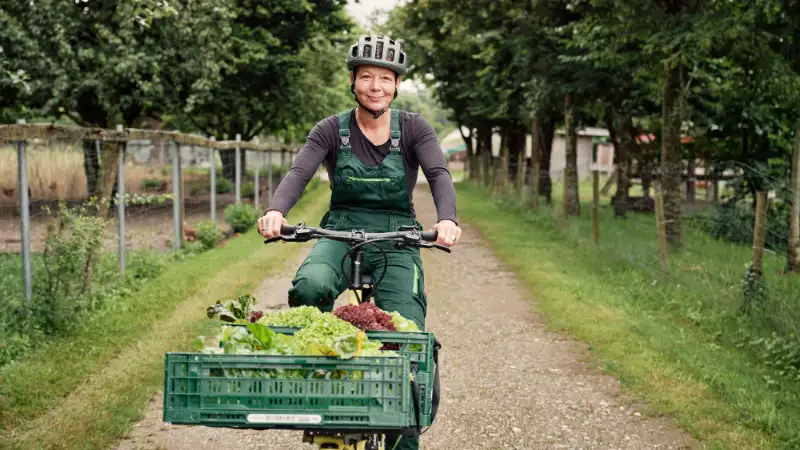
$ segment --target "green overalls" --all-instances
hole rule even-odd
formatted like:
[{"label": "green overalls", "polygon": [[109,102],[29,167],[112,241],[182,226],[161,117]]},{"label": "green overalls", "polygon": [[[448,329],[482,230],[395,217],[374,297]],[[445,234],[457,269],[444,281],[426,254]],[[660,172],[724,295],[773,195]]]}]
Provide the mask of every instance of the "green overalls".
[{"label": "green overalls", "polygon": [[[335,230],[363,229],[367,232],[382,232],[397,231],[402,225],[414,225],[421,231],[422,227],[412,214],[400,144],[400,111],[392,109],[391,114],[391,151],[377,167],[368,167],[352,154],[349,143],[351,109],[339,114],[340,151],[336,163],[332,186],[330,209],[321,220],[320,227]],[[289,305],[293,307],[304,305],[316,306],[325,311],[331,311],[336,299],[348,286],[349,262],[345,263],[346,274],[341,271],[341,260],[349,248],[348,244],[320,238],[299,268],[289,291]],[[376,305],[387,312],[396,311],[415,322],[424,331],[426,311],[424,280],[420,250],[415,248],[398,250],[389,243],[378,243],[387,254],[389,267],[373,296]],[[384,257],[372,244],[364,247],[364,268],[378,278],[383,271]],[[403,437],[396,449],[418,450],[418,437]]]}]

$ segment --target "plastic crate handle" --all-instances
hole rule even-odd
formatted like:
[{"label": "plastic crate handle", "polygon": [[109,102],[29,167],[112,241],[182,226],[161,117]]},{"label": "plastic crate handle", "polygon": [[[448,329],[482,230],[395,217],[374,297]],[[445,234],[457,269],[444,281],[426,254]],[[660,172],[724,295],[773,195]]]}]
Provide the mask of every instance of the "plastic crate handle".
[{"label": "plastic crate handle", "polygon": [[413,404],[414,408],[416,423],[416,428],[417,436],[421,436],[421,430],[420,423],[421,419],[420,414],[420,407],[419,388],[416,380],[416,376],[418,372],[418,367],[416,362],[411,363],[411,370],[414,375],[414,379],[411,384]]},{"label": "plastic crate handle", "polygon": [[433,358],[435,365],[433,389],[431,404],[431,425],[434,422],[440,401],[440,385],[439,374],[438,351],[442,346],[438,339],[434,338]]}]

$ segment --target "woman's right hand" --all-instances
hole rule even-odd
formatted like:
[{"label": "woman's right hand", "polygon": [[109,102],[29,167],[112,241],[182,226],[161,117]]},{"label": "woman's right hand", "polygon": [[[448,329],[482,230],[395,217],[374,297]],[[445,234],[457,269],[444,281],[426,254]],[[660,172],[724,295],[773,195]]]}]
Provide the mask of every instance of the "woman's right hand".
[{"label": "woman's right hand", "polygon": [[257,224],[259,233],[266,238],[275,237],[280,235],[280,231],[281,225],[288,223],[284,216],[280,211],[274,210],[270,210],[265,215],[258,219]]}]

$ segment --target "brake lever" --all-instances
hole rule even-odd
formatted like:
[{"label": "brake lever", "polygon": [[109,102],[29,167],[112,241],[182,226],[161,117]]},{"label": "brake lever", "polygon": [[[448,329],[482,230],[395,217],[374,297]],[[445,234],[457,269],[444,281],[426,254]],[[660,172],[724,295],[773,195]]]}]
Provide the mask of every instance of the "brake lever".
[{"label": "brake lever", "polygon": [[448,253],[451,253],[451,249],[445,246],[438,244],[425,241],[420,241],[420,242],[416,244],[416,246],[424,248],[436,248],[440,250],[444,251]]},{"label": "brake lever", "polygon": [[432,247],[439,249],[448,253],[451,253],[451,249],[445,246],[438,244],[432,244]]},{"label": "brake lever", "polygon": [[274,242],[283,240],[285,242],[298,242],[298,239],[293,236],[286,236],[278,235],[280,236],[276,236],[265,239],[264,242],[266,244]]}]

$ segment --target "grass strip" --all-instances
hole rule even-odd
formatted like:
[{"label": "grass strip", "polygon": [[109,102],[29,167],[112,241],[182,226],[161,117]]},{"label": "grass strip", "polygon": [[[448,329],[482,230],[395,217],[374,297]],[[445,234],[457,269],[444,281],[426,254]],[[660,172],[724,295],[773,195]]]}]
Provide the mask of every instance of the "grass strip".
[{"label": "grass strip", "polygon": [[[591,207],[584,204],[582,217],[570,217],[567,226],[560,225],[558,204],[555,211],[543,205],[539,213],[510,208],[484,188],[460,183],[457,190],[460,217],[478,228],[494,250],[530,288],[534,308],[544,316],[553,329],[564,331],[589,344],[592,352],[604,369],[619,378],[626,390],[651,404],[650,414],[665,414],[675,417],[681,426],[712,448],[799,448],[800,440],[800,388],[797,382],[778,378],[776,371],[761,362],[755,352],[739,348],[734,338],[743,334],[757,337],[761,324],[757,318],[743,318],[735,312],[741,301],[740,281],[750,253],[748,248],[713,240],[687,227],[684,248],[670,254],[670,273],[663,275],[659,271],[657,235],[653,217],[634,214],[624,221],[614,221],[608,207],[602,208],[600,245],[593,245]],[[782,262],[777,254],[765,261],[773,298],[790,302],[800,290],[800,278],[772,276]]]},{"label": "grass strip", "polygon": [[[170,267],[162,276],[142,288],[136,301],[123,310],[109,311],[99,316],[80,333],[33,352],[23,360],[6,367],[0,375],[0,417],[3,427],[1,448],[105,448],[122,434],[132,422],[140,419],[147,400],[163,385],[163,354],[168,351],[185,350],[196,336],[205,332],[210,324],[205,315],[205,307],[218,300],[230,299],[242,293],[250,293],[270,271],[282,266],[301,246],[277,244],[265,248],[254,229],[220,248],[214,249]],[[309,221],[321,216],[327,204],[326,187],[321,186],[304,195],[290,216]]]}]

